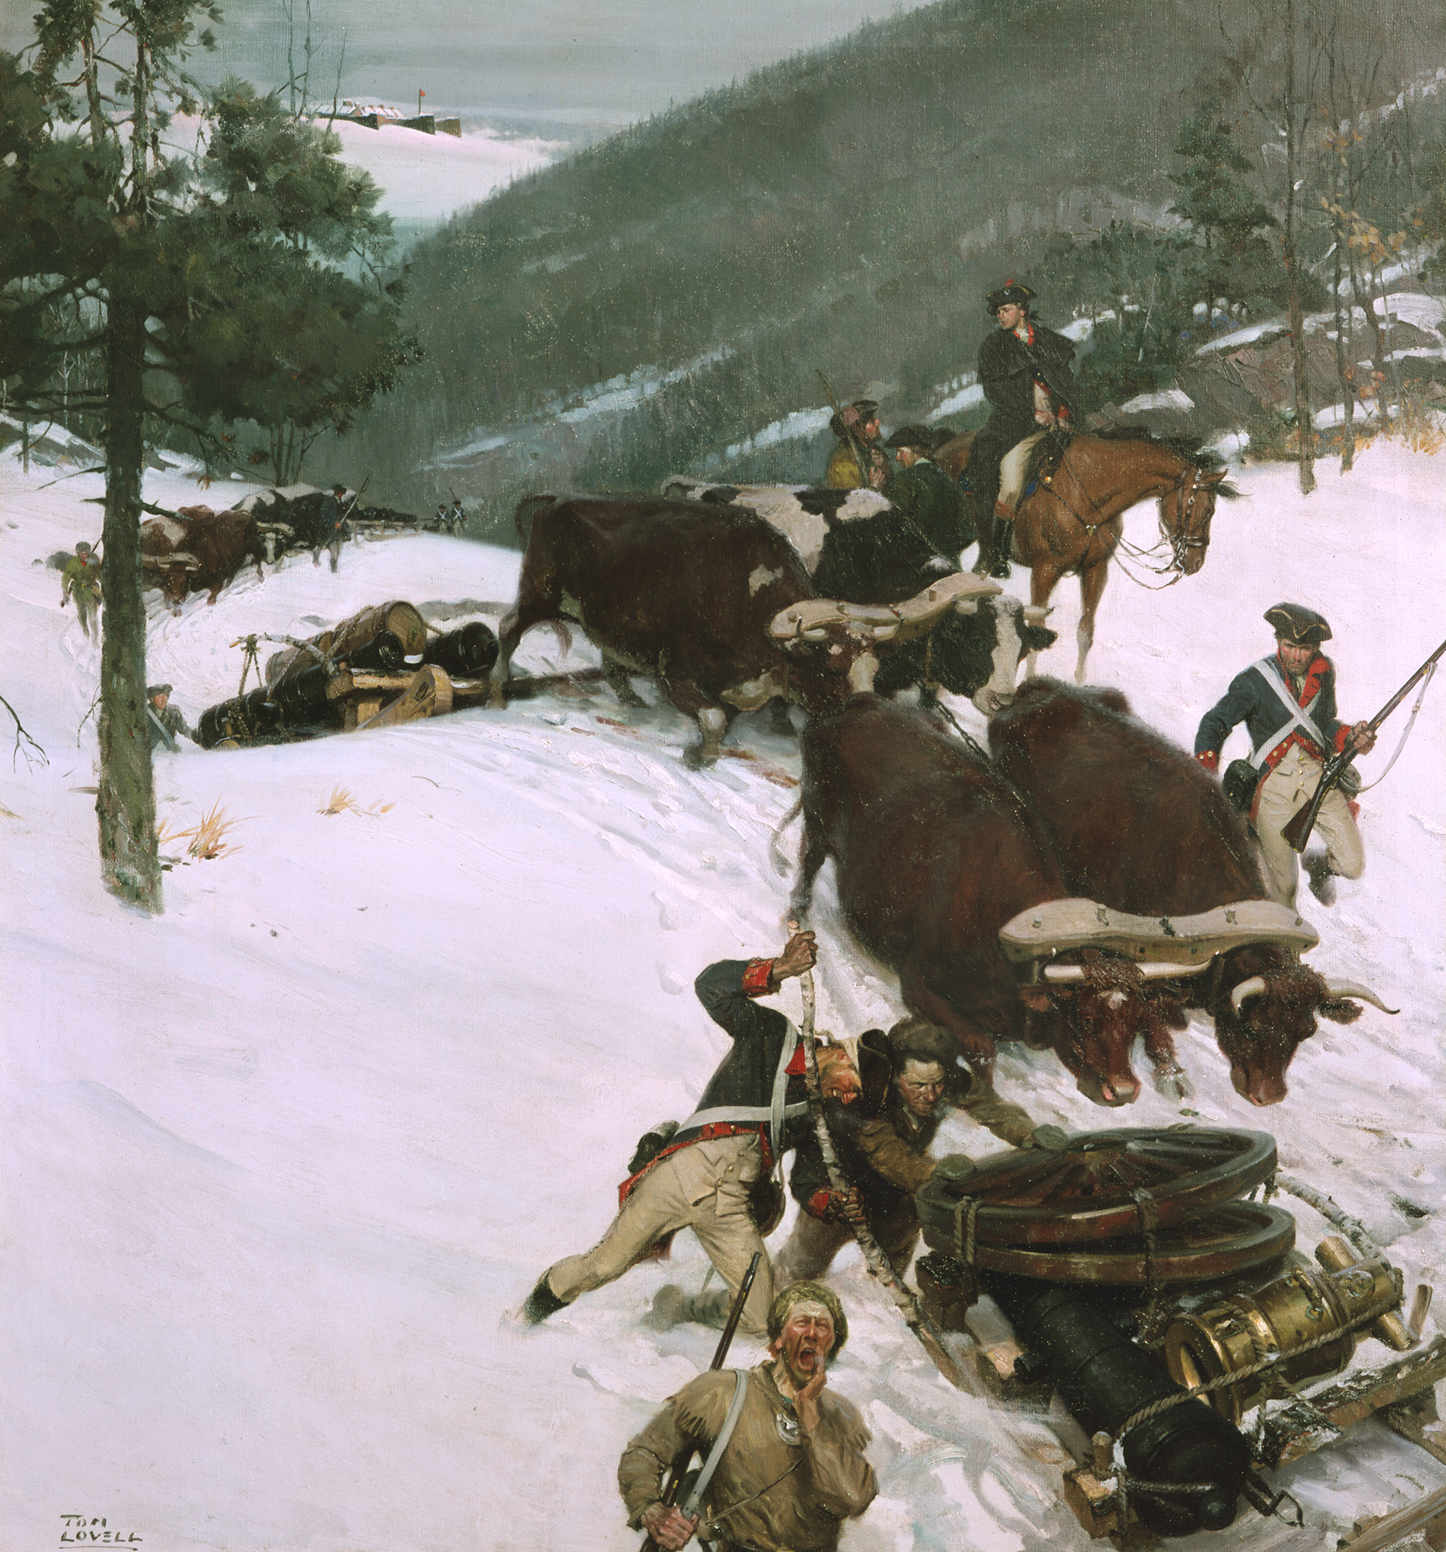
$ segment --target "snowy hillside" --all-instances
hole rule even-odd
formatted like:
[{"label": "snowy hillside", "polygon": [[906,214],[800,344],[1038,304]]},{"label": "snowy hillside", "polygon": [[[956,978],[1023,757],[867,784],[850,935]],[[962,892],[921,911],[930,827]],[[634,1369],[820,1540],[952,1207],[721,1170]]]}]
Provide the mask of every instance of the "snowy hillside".
[{"label": "snowy hillside", "polygon": [[[93,698],[99,662],[42,558],[99,533],[101,477],[0,463],[0,584],[7,655],[1,688],[50,761],[0,760],[6,922],[2,1307],[7,1311],[0,1548],[57,1546],[64,1513],[100,1517],[153,1552],[452,1552],[632,1550],[613,1479],[619,1450],[663,1399],[708,1361],[715,1337],[695,1327],[658,1335],[639,1319],[663,1281],[699,1286],[707,1263],[692,1238],[531,1331],[514,1314],[542,1268],[601,1235],[638,1134],[689,1110],[726,1043],[692,996],[692,978],[711,960],[778,949],[789,886],[768,864],[768,839],[796,796],[797,750],[745,718],[715,771],[689,772],[679,757],[690,728],[670,708],[628,713],[604,690],[283,748],[157,756],[158,811],[173,836],[219,803],[232,823],[224,856],[195,862],[172,840],[164,917],[143,920],[102,892],[96,856]],[[1389,782],[1362,798],[1368,870],[1331,912],[1307,903],[1323,941],[1310,962],[1332,975],[1369,982],[1401,1012],[1323,1028],[1297,1055],[1283,1105],[1255,1112],[1236,1096],[1208,1028],[1180,1039],[1201,1122],[1271,1129],[1285,1170],[1328,1192],[1388,1247],[1411,1287],[1446,1280],[1442,1017],[1446,1009],[1446,690],[1437,685]],[[1241,470],[1246,499],[1222,505],[1203,572],[1153,592],[1115,572],[1101,607],[1091,678],[1126,690],[1139,714],[1183,743],[1232,674],[1270,648],[1262,610],[1288,596],[1330,617],[1345,716],[1370,716],[1446,634],[1443,463],[1377,444],[1303,500],[1287,467]],[[1059,1420],[956,1393],[939,1378],[849,1251],[834,1271],[853,1335],[829,1381],[865,1411],[882,1496],[843,1536],[847,1552],[948,1548],[996,1552],[1090,1545],[1059,1501]],[[236,690],[244,632],[308,634],[372,601],[465,602],[493,617],[515,584],[517,555],[441,536],[347,545],[338,577],[303,556],[169,616],[153,600],[149,669],[190,717]],[[1283,1475],[1319,1544],[1446,1482],[1443,1466],[1371,1423]],[[832,915],[829,870],[820,888],[819,1026],[850,1034],[902,1011],[889,976],[862,959]],[[1181,1110],[1147,1089],[1128,1113],[1097,1110],[1044,1054],[1005,1049],[1000,1090],[1067,1129],[1176,1122]],[[1065,675],[1073,665],[1079,591],[1065,583],[1052,621],[1063,637],[1040,668]],[[217,498],[177,473],[149,474],[145,497],[164,506]],[[1268,1528],[1246,1508],[1235,1530],[1190,1545],[1261,1545]],[[951,1120],[939,1151],[993,1152],[993,1139]],[[562,660],[556,636],[536,631],[518,657],[535,671]],[[1399,712],[1363,768],[1382,770],[1407,717]],[[1154,507],[1132,513],[1129,538],[1152,542]],[[1302,1207],[1299,1243],[1309,1251],[1325,1226]]]}]

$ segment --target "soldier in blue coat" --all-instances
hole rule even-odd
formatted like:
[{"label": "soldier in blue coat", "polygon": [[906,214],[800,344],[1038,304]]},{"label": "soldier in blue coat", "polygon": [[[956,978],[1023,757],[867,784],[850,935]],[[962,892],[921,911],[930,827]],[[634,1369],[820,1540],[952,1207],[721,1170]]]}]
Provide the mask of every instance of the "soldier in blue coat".
[{"label": "soldier in blue coat", "polygon": [[[1356,753],[1368,753],[1376,739],[1365,720],[1346,727],[1337,715],[1335,668],[1318,649],[1333,633],[1321,614],[1287,601],[1267,609],[1264,618],[1276,631],[1276,652],[1234,677],[1224,697],[1203,716],[1195,741],[1195,757],[1212,772],[1218,769],[1220,751],[1234,726],[1244,722],[1253,746],[1248,761],[1257,773],[1251,815],[1264,866],[1266,888],[1274,900],[1294,909],[1297,886],[1296,854],[1280,833],[1297,811],[1311,800],[1319,783],[1325,760],[1349,747]],[[1323,851],[1308,853],[1305,862],[1312,892],[1323,904],[1335,903],[1334,877],[1359,878],[1365,868],[1363,847],[1348,798],[1337,787],[1325,799],[1314,828],[1325,843]]]},{"label": "soldier in blue coat", "polygon": [[[562,1259],[543,1274],[523,1308],[523,1318],[532,1324],[547,1318],[583,1293],[613,1281],[683,1227],[692,1228],[727,1286],[696,1297],[672,1289],[661,1324],[688,1317],[721,1327],[754,1251],[764,1251],[760,1199],[781,1154],[795,1147],[809,1126],[804,1056],[796,1030],[783,1014],[754,1000],[777,991],[783,980],[809,970],[817,957],[812,933],[795,933],[777,958],[718,962],[700,973],[694,987],[707,1012],[735,1042],[706,1086],[693,1115],[657,1138],[659,1147],[635,1157],[630,1177],[619,1186],[622,1207],[601,1241],[587,1253]],[[766,1251],[739,1324],[746,1333],[764,1334],[774,1279]],[[857,1078],[845,1059],[820,1076],[825,1095],[857,1094]]]}]

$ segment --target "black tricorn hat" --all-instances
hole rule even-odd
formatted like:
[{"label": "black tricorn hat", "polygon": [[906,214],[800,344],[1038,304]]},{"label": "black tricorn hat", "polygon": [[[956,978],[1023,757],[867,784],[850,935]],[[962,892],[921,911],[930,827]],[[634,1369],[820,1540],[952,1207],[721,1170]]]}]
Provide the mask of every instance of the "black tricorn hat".
[{"label": "black tricorn hat", "polygon": [[169,695],[173,690],[173,686],[169,684],[156,684],[147,686],[146,692],[146,696],[148,700],[162,694]]},{"label": "black tricorn hat", "polygon": [[989,293],[986,298],[987,308],[991,315],[996,314],[1001,306],[1008,304],[1026,305],[1036,298],[1036,293],[1029,287],[1010,279],[1005,282],[1004,286]]},{"label": "black tricorn hat", "polygon": [[833,414],[829,423],[831,433],[837,438],[844,439],[852,432],[857,433],[868,421],[876,416],[879,406],[875,401],[864,399],[853,402],[843,410]]},{"label": "black tricorn hat", "polygon": [[927,453],[932,451],[937,444],[938,438],[934,431],[922,425],[914,424],[900,427],[887,440],[884,446],[895,449],[910,448]]},{"label": "black tricorn hat", "polygon": [[1297,646],[1318,645],[1332,638],[1331,628],[1323,616],[1302,606],[1287,602],[1283,602],[1269,608],[1264,615],[1265,621],[1272,626],[1277,636]]}]

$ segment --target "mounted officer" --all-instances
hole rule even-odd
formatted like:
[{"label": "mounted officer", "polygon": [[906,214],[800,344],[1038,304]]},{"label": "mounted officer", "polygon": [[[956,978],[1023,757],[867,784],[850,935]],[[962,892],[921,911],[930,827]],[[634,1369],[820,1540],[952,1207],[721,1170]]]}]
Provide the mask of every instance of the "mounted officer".
[{"label": "mounted officer", "polygon": [[[1066,337],[1030,319],[1030,306],[1037,293],[1013,280],[987,295],[987,307],[999,325],[979,346],[978,379],[993,413],[975,438],[969,457],[968,476],[976,495],[976,510],[982,527],[994,515],[987,570],[992,577],[1008,577],[1014,517],[1021,500],[1031,453],[1049,432],[1068,433],[1075,388],[1070,362],[1076,348]],[[982,544],[976,571],[986,570]]]},{"label": "mounted officer", "polygon": [[830,430],[839,441],[830,456],[824,482],[827,488],[850,489],[865,487],[883,491],[891,472],[890,460],[878,442],[881,430],[877,402],[865,399],[854,402],[834,414],[830,421]]},{"label": "mounted officer", "polygon": [[[1293,909],[1297,887],[1296,854],[1281,833],[1300,807],[1312,800],[1327,758],[1350,747],[1363,755],[1373,747],[1377,738],[1365,720],[1347,727],[1337,717],[1334,666],[1318,649],[1333,633],[1321,614],[1285,601],[1267,610],[1263,618],[1276,632],[1276,652],[1235,676],[1224,697],[1203,716],[1195,741],[1196,759],[1214,773],[1221,748],[1233,728],[1244,721],[1253,746],[1245,776],[1245,806],[1249,807],[1263,861],[1266,886],[1272,898]],[[1305,863],[1312,893],[1327,906],[1335,901],[1334,877],[1359,878],[1364,870],[1364,851],[1347,796],[1332,789],[1322,806],[1315,826],[1325,842],[1325,851],[1308,854]],[[1226,773],[1226,793],[1230,793],[1235,767]]]}]

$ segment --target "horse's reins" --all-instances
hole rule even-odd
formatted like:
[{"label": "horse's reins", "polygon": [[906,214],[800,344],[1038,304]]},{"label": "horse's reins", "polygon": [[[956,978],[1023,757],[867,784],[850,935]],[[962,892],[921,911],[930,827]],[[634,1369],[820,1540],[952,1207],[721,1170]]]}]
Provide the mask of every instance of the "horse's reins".
[{"label": "horse's reins", "polygon": [[[1161,591],[1183,579],[1186,551],[1196,548],[1208,548],[1208,537],[1189,536],[1188,530],[1199,488],[1199,466],[1192,463],[1177,478],[1166,494],[1181,494],[1179,532],[1172,534],[1162,532],[1161,541],[1170,543],[1172,554],[1170,565],[1158,567],[1149,565],[1146,558],[1159,552],[1160,542],[1146,550],[1132,545],[1121,535],[1116,549],[1111,556],[1130,580],[1146,590]],[[1149,584],[1131,572],[1119,553],[1122,549],[1136,564],[1156,575],[1168,576],[1169,580],[1158,585]]]}]

